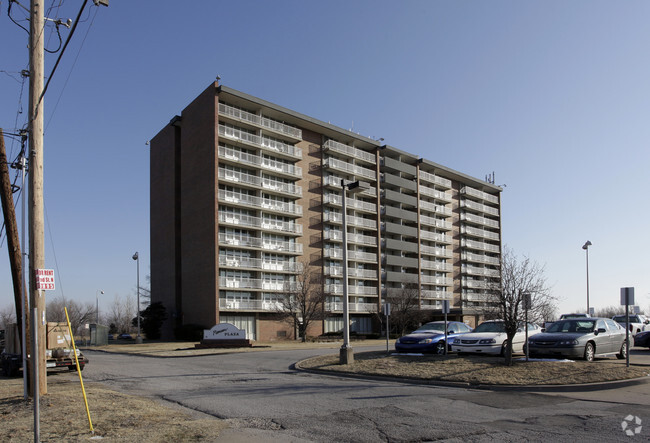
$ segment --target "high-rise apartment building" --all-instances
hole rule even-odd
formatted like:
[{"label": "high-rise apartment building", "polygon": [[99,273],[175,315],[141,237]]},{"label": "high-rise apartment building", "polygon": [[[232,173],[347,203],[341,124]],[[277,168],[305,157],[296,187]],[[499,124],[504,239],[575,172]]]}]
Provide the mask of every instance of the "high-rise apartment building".
[{"label": "high-rise apartment building", "polygon": [[[499,187],[366,137],[215,83],[210,86],[151,140],[151,300],[164,303],[169,316],[162,333],[171,338],[174,326],[193,324],[208,328],[219,322],[229,322],[247,330],[250,339],[265,340],[294,337],[295,331],[276,319],[276,305],[295,285],[303,263],[321,272],[327,318],[313,327],[312,334],[339,331],[343,325],[343,224],[347,225],[347,258],[350,328],[360,333],[377,332],[376,315],[385,299],[414,291],[420,308],[432,319],[441,317],[442,300],[451,300],[451,318],[474,324],[482,313],[488,286],[498,279],[501,245]],[[343,186],[358,181],[366,182],[370,186],[358,193],[346,193]],[[342,215],[344,197],[346,214]]]}]

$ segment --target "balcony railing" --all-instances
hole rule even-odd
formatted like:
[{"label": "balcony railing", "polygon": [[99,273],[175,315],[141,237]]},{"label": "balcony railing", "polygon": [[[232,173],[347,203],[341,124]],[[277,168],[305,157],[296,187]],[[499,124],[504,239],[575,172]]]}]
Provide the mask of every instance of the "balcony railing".
[{"label": "balcony railing", "polygon": [[423,216],[421,215],[419,219],[422,226],[423,225],[434,227],[440,229],[448,230],[452,230],[452,223],[448,221],[439,219],[433,217]]},{"label": "balcony railing", "polygon": [[443,262],[439,262],[427,260],[421,260],[421,268],[427,270],[433,270],[445,272],[453,272],[453,265],[449,263]]},{"label": "balcony railing", "polygon": [[302,168],[297,166],[246,153],[235,149],[222,146],[218,146],[218,155],[220,159],[228,160],[258,167],[275,173],[279,173],[289,175],[293,177],[302,178]]},{"label": "balcony railing", "polygon": [[243,257],[234,257],[222,255],[219,255],[219,267],[238,268],[246,268],[257,269],[266,271],[298,273],[302,271],[302,266],[300,262],[278,261],[268,261],[263,259],[259,259]]},{"label": "balcony railing", "polygon": [[[346,208],[366,212],[372,213],[376,213],[377,208],[376,204],[350,198],[346,198]],[[334,194],[325,194],[323,197],[323,204],[329,204],[333,206],[342,207],[342,201],[341,196]]]},{"label": "balcony railing", "polygon": [[343,154],[354,158],[363,161],[373,164],[376,164],[376,158],[374,154],[369,152],[364,151],[332,140],[327,140],[323,146],[323,150],[329,150]]},{"label": "balcony railing", "polygon": [[422,230],[420,230],[420,239],[430,241],[447,244],[452,244],[452,237],[448,235],[440,233]]},{"label": "balcony railing", "polygon": [[374,181],[376,177],[375,171],[370,169],[348,163],[344,161],[334,158],[328,158],[324,160],[323,165],[324,168],[329,168],[346,172],[346,173],[367,178]]},{"label": "balcony railing", "polygon": [[[323,177],[323,187],[330,187],[335,188],[341,191],[341,178],[333,175]],[[371,187],[363,191],[358,192],[357,195],[362,196],[373,197],[377,197],[377,190],[375,187]],[[345,180],[346,184],[351,181]]]},{"label": "balcony railing", "polygon": [[423,245],[420,245],[420,250],[421,254],[439,257],[450,258],[452,257],[452,251],[440,248]]},{"label": "balcony railing", "polygon": [[421,200],[420,199],[419,204],[420,209],[426,210],[426,211],[444,215],[451,216],[452,212],[451,208],[450,208]]},{"label": "balcony railing", "polygon": [[218,198],[220,203],[254,207],[267,211],[282,212],[280,213],[299,216],[302,215],[302,206],[292,203],[273,200],[224,190],[218,190]]},{"label": "balcony railing", "polygon": [[[375,270],[366,269],[348,268],[348,277],[352,278],[371,279],[377,279],[377,271]],[[343,266],[325,266],[324,269],[324,274],[328,276],[335,277],[343,277]]]},{"label": "balcony railing", "polygon": [[246,235],[236,235],[223,233],[219,233],[219,244],[229,246],[245,247],[260,248],[264,250],[301,254],[303,250],[303,245],[297,243],[281,241],[274,241],[267,239],[255,237],[251,237]]},{"label": "balcony railing", "polygon": [[[348,294],[353,295],[371,295],[378,296],[378,291],[376,287],[360,286],[348,285]],[[324,292],[328,294],[333,294],[337,295],[339,294],[343,294],[343,284],[330,284],[328,285],[324,285]]]},{"label": "balcony railing", "polygon": [[219,309],[227,311],[268,311],[275,312],[282,311],[282,304],[276,301],[260,300],[241,300],[219,299]]},{"label": "balcony railing", "polygon": [[296,282],[267,280],[261,279],[241,278],[219,277],[219,289],[258,289],[267,291],[282,292],[295,292],[298,286]]},{"label": "balcony railing", "polygon": [[224,224],[235,225],[244,227],[257,228],[265,230],[301,235],[303,231],[302,225],[291,222],[283,222],[275,220],[270,220],[262,218],[239,214],[233,214],[220,211],[218,217],[219,222]]},{"label": "balcony railing", "polygon": [[240,183],[263,188],[265,190],[286,194],[297,197],[302,196],[302,188],[294,184],[271,179],[237,171],[233,171],[223,168],[219,168],[219,179],[223,181],[227,181],[231,183]]},{"label": "balcony railing", "polygon": [[435,276],[421,275],[420,278],[421,284],[441,286],[453,286],[453,279],[451,278]]},{"label": "balcony railing", "polygon": [[487,201],[491,203],[498,204],[499,200],[498,196],[487,193],[473,188],[468,186],[464,186],[466,187],[461,188],[460,193],[468,195],[476,198],[482,200]]},{"label": "balcony railing", "polygon": [[466,261],[481,263],[495,265],[499,265],[500,261],[498,257],[493,257],[480,254],[475,254],[467,252],[461,252],[461,260]]},{"label": "balcony railing", "polygon": [[302,139],[302,131],[299,129],[259,115],[253,114],[249,112],[221,103],[219,105],[219,114],[250,123],[296,139]]},{"label": "balcony railing", "polygon": [[465,239],[461,239],[461,246],[467,248],[496,253],[500,253],[500,248],[498,245],[494,245],[478,241],[469,240]]},{"label": "balcony railing", "polygon": [[495,241],[500,241],[500,236],[498,233],[482,229],[464,225],[461,228],[461,233],[483,238]]},{"label": "balcony railing", "polygon": [[464,273],[471,275],[489,277],[498,278],[500,275],[499,271],[495,269],[484,268],[475,266],[467,265],[462,265],[461,270]]},{"label": "balcony railing", "polygon": [[[359,234],[348,234],[347,239],[348,243],[357,244],[361,244],[371,246],[376,246],[377,241],[376,237]],[[342,231],[334,230],[330,230],[328,231],[324,231],[323,235],[323,239],[328,241],[341,242],[343,239]]]},{"label": "balcony railing", "polygon": [[252,134],[235,128],[227,127],[223,125],[219,125],[219,135],[228,139],[247,143],[262,149],[286,155],[298,159],[302,159],[302,151],[300,148],[278,141]]},{"label": "balcony railing", "polygon": [[433,189],[421,184],[419,187],[419,191],[421,195],[433,198],[439,200],[447,202],[451,202],[452,198],[450,194],[446,192],[438,190]]},{"label": "balcony railing", "polygon": [[[348,251],[348,260],[355,261],[368,262],[377,263],[377,254],[373,253],[362,252],[354,251]],[[343,258],[343,249],[339,248],[329,248],[324,250],[324,257],[326,258],[342,260]]]},{"label": "balcony railing", "polygon": [[433,183],[442,187],[449,189],[451,188],[451,180],[446,179],[424,171],[420,170],[419,173],[419,177],[420,179],[428,182]]},{"label": "balcony railing", "polygon": [[[347,215],[346,220],[346,224],[349,226],[361,227],[372,230],[376,230],[376,221],[371,219],[367,219],[359,217]],[[342,224],[342,214],[330,212],[323,214],[323,218],[324,222],[336,224]]]},{"label": "balcony railing", "polygon": [[499,216],[499,212],[497,208],[491,207],[471,200],[463,199],[461,201],[461,207],[463,207],[479,212],[495,216]]},{"label": "balcony railing", "polygon": [[[358,313],[372,313],[377,312],[377,303],[348,303],[348,311]],[[343,312],[343,302],[325,302],[325,310],[329,312]]]},{"label": "balcony railing", "polygon": [[486,226],[497,229],[499,228],[499,222],[495,220],[490,219],[466,212],[461,212],[461,220],[469,222]]}]

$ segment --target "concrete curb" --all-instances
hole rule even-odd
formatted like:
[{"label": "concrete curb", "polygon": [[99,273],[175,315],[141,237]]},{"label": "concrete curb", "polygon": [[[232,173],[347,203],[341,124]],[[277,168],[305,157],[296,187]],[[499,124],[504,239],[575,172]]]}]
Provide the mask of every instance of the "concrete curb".
[{"label": "concrete curb", "polygon": [[388,376],[366,374],[350,373],[318,369],[304,368],[300,364],[308,359],[296,363],[290,368],[300,371],[337,377],[341,377],[379,381],[388,381],[407,384],[415,384],[444,387],[484,390],[501,391],[544,392],[582,392],[606,390],[613,389],[647,383],[650,383],[650,376],[638,378],[595,383],[556,385],[502,385],[480,384],[473,384],[465,382],[455,382],[440,380],[428,380],[412,378],[399,378]]}]

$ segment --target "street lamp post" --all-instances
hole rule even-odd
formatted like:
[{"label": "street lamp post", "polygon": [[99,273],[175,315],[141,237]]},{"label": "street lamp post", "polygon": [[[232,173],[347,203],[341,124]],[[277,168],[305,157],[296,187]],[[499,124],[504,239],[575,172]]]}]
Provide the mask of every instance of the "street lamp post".
[{"label": "street lamp post", "polygon": [[139,313],[140,305],[139,280],[139,256],[137,251],[131,258],[136,261],[137,265],[137,307],[136,311],[137,325],[137,335],[135,341],[136,344],[140,344],[143,342],[142,338],[140,334],[140,311]]},{"label": "street lamp post", "polygon": [[341,180],[342,195],[342,232],[343,254],[343,318],[344,322],[343,329],[343,344],[340,350],[340,364],[350,364],[354,362],[354,356],[352,347],[350,346],[349,335],[349,316],[348,277],[347,241],[346,196],[347,192],[353,193],[362,192],[370,188],[369,182],[356,181],[351,183],[345,184],[345,180]]},{"label": "street lamp post", "polygon": [[96,293],[96,325],[99,325],[98,302],[98,295],[100,292],[103,296],[104,292],[103,290],[97,290]]},{"label": "street lamp post", "polygon": [[586,279],[587,301],[587,315],[591,315],[590,311],[589,292],[589,272],[588,251],[588,247],[592,245],[591,241],[587,241],[581,248],[585,250],[586,256]]}]

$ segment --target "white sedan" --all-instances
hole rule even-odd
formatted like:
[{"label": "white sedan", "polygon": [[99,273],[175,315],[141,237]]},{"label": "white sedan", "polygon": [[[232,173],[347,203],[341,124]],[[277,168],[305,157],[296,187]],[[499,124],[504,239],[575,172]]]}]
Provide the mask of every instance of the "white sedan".
[{"label": "white sedan", "polygon": [[[455,338],[453,343],[451,343],[452,351],[460,353],[480,353],[500,355],[504,355],[506,346],[507,337],[504,322],[499,320],[484,321],[471,332]],[[524,325],[521,324],[513,340],[513,353],[522,352],[526,336]],[[541,328],[534,324],[528,322],[528,337],[541,332]]]}]

